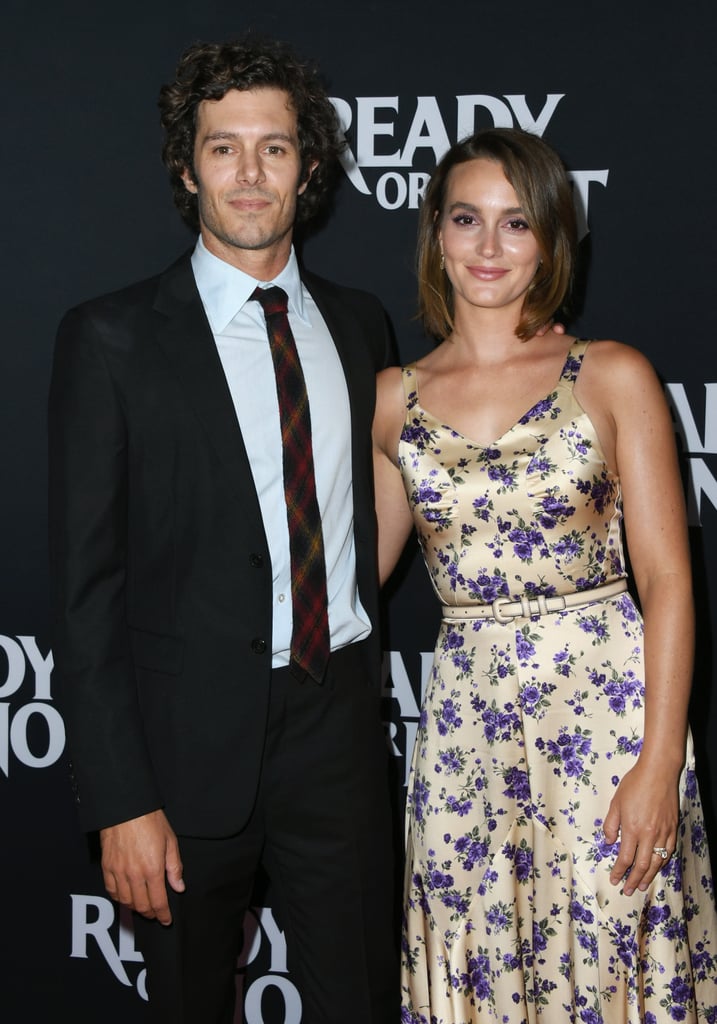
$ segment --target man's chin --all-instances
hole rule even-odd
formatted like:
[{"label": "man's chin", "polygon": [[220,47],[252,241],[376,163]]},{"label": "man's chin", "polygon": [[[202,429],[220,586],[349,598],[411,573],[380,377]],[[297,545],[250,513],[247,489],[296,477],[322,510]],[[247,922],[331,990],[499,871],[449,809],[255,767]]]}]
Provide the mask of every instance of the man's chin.
[{"label": "man's chin", "polygon": [[272,248],[280,244],[290,232],[282,232],[278,233],[261,231],[242,231],[228,233],[223,236],[218,236],[222,243],[233,248],[249,251],[259,251]]},{"label": "man's chin", "polygon": [[246,251],[260,251],[272,247],[278,240],[276,236],[253,233],[246,233],[218,234],[212,233],[213,239],[222,247],[226,247]]}]

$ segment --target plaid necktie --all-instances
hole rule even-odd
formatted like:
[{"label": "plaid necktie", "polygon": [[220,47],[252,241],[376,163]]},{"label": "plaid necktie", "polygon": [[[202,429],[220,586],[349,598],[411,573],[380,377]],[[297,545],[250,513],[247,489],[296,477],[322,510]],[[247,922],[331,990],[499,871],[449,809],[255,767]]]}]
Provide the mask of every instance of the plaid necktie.
[{"label": "plaid necktie", "polygon": [[265,289],[257,287],[250,298],[259,302],[263,308],[274,366],[283,446],[283,472],[290,545],[293,626],[291,644],[291,667],[300,677],[307,673],[317,682],[322,682],[330,650],[326,574],[322,528],[315,483],[310,413],[305,381],[287,314],[287,294],[280,287],[272,286]]}]

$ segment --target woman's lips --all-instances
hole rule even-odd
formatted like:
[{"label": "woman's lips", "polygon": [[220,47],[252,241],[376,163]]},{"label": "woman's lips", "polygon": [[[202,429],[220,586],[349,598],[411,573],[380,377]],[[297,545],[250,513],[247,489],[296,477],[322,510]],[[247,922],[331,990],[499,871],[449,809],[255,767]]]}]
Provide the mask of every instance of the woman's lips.
[{"label": "woman's lips", "polygon": [[507,274],[508,270],[503,268],[476,266],[472,266],[467,268],[472,275],[480,280],[489,281],[497,280]]}]

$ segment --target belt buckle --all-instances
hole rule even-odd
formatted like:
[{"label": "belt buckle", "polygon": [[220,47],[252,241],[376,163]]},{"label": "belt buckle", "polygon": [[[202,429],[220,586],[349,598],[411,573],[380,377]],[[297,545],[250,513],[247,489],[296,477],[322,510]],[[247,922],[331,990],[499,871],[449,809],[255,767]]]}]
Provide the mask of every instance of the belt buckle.
[{"label": "belt buckle", "polygon": [[502,607],[509,605],[513,603],[509,597],[499,597],[494,600],[491,605],[493,616],[498,623],[505,624],[511,622],[516,616],[512,613],[508,613],[501,611]]}]

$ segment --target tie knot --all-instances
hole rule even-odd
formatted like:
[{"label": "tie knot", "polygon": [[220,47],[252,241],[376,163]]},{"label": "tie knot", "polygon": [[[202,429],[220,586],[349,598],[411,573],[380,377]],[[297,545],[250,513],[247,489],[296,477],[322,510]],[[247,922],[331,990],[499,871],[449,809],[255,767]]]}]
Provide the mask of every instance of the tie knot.
[{"label": "tie knot", "polygon": [[250,298],[259,302],[263,308],[265,317],[274,314],[282,313],[286,314],[288,309],[288,300],[287,293],[279,286],[274,285],[267,288],[257,287]]}]

